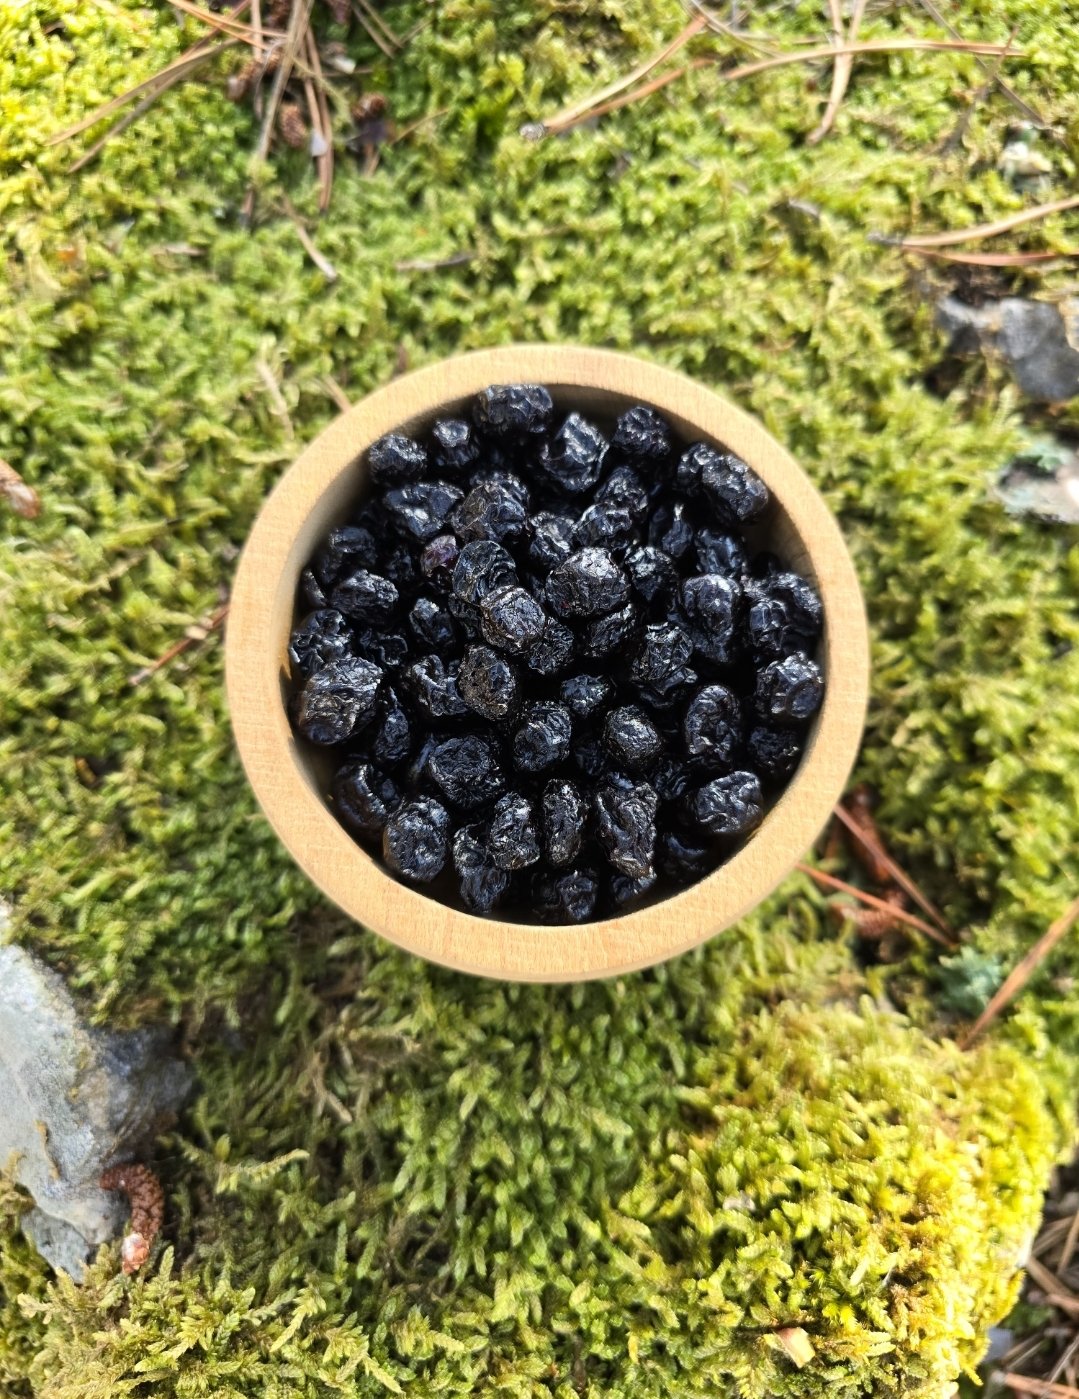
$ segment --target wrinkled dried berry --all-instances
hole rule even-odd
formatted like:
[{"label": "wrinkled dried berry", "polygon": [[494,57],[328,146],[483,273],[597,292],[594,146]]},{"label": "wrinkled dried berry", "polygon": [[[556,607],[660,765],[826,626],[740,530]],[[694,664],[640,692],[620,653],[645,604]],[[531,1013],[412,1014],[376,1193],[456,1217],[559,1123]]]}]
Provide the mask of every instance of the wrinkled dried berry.
[{"label": "wrinkled dried berry", "polygon": [[461,549],[453,571],[452,586],[454,595],[465,603],[479,604],[487,594],[497,589],[517,582],[516,566],[510,554],[494,540],[477,540],[467,544]]},{"label": "wrinkled dried berry", "polygon": [[625,572],[603,548],[582,548],[551,570],[547,580],[546,594],[553,611],[561,618],[589,618],[611,613],[625,604],[630,589]]},{"label": "wrinkled dried berry", "polygon": [[351,657],[331,662],[317,670],[305,683],[299,695],[295,711],[295,724],[302,736],[319,745],[341,744],[374,716],[383,673],[377,666],[362,658]]},{"label": "wrinkled dried berry", "polygon": [[604,741],[617,766],[631,773],[644,772],[654,765],[663,750],[663,742],[655,726],[643,711],[635,706],[625,706],[609,711],[604,726]]},{"label": "wrinkled dried berry", "polygon": [[481,449],[477,435],[467,421],[460,419],[440,419],[434,425],[431,433],[430,452],[431,460],[437,469],[454,473],[468,469],[479,459]]},{"label": "wrinkled dried berry", "polygon": [[371,624],[381,624],[390,620],[396,611],[400,597],[398,589],[390,579],[361,568],[347,575],[334,587],[331,597],[332,606],[349,617]]},{"label": "wrinkled dried berry", "polygon": [[484,434],[498,441],[522,441],[538,439],[549,430],[554,411],[550,394],[544,386],[527,384],[493,385],[482,391],[477,398],[474,411],[474,420]]},{"label": "wrinkled dried berry", "polygon": [[774,782],[787,778],[797,767],[802,754],[803,734],[793,730],[758,725],[751,730],[746,741],[746,752],[753,769],[763,777]]},{"label": "wrinkled dried berry", "polygon": [[491,721],[503,719],[516,709],[518,701],[518,682],[516,672],[510,662],[486,645],[470,646],[461,662],[458,677],[458,688],[462,699],[469,708]]},{"label": "wrinkled dried berry", "polygon": [[334,779],[332,791],[335,808],[344,824],[356,834],[368,837],[380,835],[390,817],[400,804],[401,796],[395,783],[367,762],[355,761],[347,764],[339,770]]},{"label": "wrinkled dried berry", "polygon": [[694,809],[697,820],[715,836],[729,838],[746,836],[759,825],[763,817],[763,798],[758,777],[753,773],[740,770],[715,779],[701,788],[696,798]]},{"label": "wrinkled dried berry", "polygon": [[653,873],[653,861],[656,832],[655,818],[657,807],[656,792],[647,784],[624,786],[611,784],[598,788],[593,799],[597,839],[609,863],[618,871],[633,878],[646,878]]},{"label": "wrinkled dried berry", "polygon": [[490,540],[506,543],[516,542],[524,535],[527,523],[527,511],[517,494],[501,480],[495,479],[476,485],[453,510],[450,520],[456,535],[464,542]]},{"label": "wrinkled dried berry", "polygon": [[819,710],[823,695],[823,684],[819,667],[803,651],[795,653],[770,663],[758,673],[754,700],[757,711],[763,719],[780,722],[806,722]]},{"label": "wrinkled dried berry", "polygon": [[488,829],[483,823],[476,823],[458,828],[453,839],[453,863],[459,877],[461,898],[466,908],[473,912],[486,914],[492,911],[505,895],[510,883],[510,874],[493,863],[487,847]]},{"label": "wrinkled dried berry", "polygon": [[472,911],[558,924],[615,917],[704,877],[732,854],[763,817],[762,783],[773,800],[797,767],[824,685],[813,655],[824,624],[820,599],[811,583],[768,552],[750,553],[742,527],[763,517],[769,496],[759,477],[738,457],[714,444],[677,442],[662,415],[642,404],[621,413],[611,433],[573,412],[556,426],[550,394],[539,385],[494,385],[457,418],[440,418],[421,442],[403,433],[387,434],[368,451],[369,494],[348,523],[332,530],[301,574],[289,659],[294,684],[287,710],[298,735],[336,750],[331,800],[342,823],[361,843],[382,840],[383,859],[392,872]]},{"label": "wrinkled dried berry", "polygon": [[703,688],[695,695],[686,710],[682,725],[686,753],[707,768],[730,768],[742,741],[743,728],[740,704],[736,696],[723,685],[711,685]]},{"label": "wrinkled dried berry", "polygon": [[669,426],[655,410],[643,405],[638,405],[626,411],[618,418],[612,440],[612,448],[620,454],[635,459],[654,462],[666,458],[672,450],[672,440]]},{"label": "wrinkled dried berry", "polygon": [[608,704],[615,692],[615,685],[608,677],[584,674],[568,678],[562,682],[559,692],[561,701],[573,714],[582,719],[587,719]]},{"label": "wrinkled dried berry", "polygon": [[475,734],[447,739],[433,746],[427,760],[427,772],[453,806],[470,809],[486,804],[504,790],[505,782],[494,745],[488,740]]},{"label": "wrinkled dried berry", "polygon": [[489,592],[480,605],[482,630],[485,639],[491,646],[514,655],[523,654],[538,642],[543,635],[546,618],[542,609],[529,592],[519,586],[512,585]]},{"label": "wrinkled dried berry", "polygon": [[489,855],[494,864],[503,870],[514,871],[533,865],[540,859],[541,850],[532,803],[520,793],[509,793],[495,803],[487,845]]},{"label": "wrinkled dried berry", "polygon": [[428,468],[427,452],[420,444],[404,434],[392,433],[379,439],[370,447],[368,455],[368,466],[372,482],[378,487],[389,486],[418,481],[424,476]]},{"label": "wrinkled dried berry", "polygon": [[308,677],[329,662],[343,658],[352,653],[352,631],[344,616],[334,609],[324,608],[308,614],[291,635],[288,648],[289,657],[294,674]]},{"label": "wrinkled dried berry", "polygon": [[598,429],[577,413],[571,413],[550,440],[541,449],[539,460],[541,470],[555,485],[568,494],[578,495],[593,488],[599,479],[608,445],[606,439]]},{"label": "wrinkled dried berry", "polygon": [[512,745],[513,762],[520,771],[528,773],[540,773],[548,770],[566,759],[569,755],[572,732],[570,713],[559,703],[540,701],[526,706],[522,713],[521,721],[513,736]]},{"label": "wrinkled dried berry", "polygon": [[600,883],[595,873],[586,869],[578,869],[563,874],[549,873],[538,873],[532,883],[532,906],[539,921],[551,924],[577,924],[588,921],[595,911],[600,891]]},{"label": "wrinkled dried berry", "polygon": [[547,860],[553,866],[567,865],[575,859],[584,839],[588,810],[587,805],[576,786],[568,780],[552,780],[545,786],[542,802],[543,843]]},{"label": "wrinkled dried berry", "polygon": [[432,798],[420,797],[404,803],[390,816],[383,833],[383,858],[388,867],[403,878],[416,883],[429,882],[440,873],[447,860],[450,832],[450,817],[445,808]]},{"label": "wrinkled dried berry", "polygon": [[759,517],[767,507],[770,497],[767,487],[757,474],[740,458],[729,452],[721,452],[705,463],[701,472],[701,488],[714,516],[720,524],[728,527],[747,524]]},{"label": "wrinkled dried berry", "polygon": [[462,500],[462,492],[454,486],[438,481],[415,483],[387,491],[385,501],[389,517],[398,530],[421,542],[427,542],[445,530],[449,515]]}]

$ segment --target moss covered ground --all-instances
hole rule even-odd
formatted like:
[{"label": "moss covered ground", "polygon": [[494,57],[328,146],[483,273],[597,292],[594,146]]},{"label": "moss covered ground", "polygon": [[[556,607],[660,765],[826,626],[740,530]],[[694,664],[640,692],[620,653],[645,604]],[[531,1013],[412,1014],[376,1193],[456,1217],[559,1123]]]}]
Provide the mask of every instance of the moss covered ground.
[{"label": "moss covered ground", "polygon": [[[400,126],[448,109],[384,152],[371,178],[343,157],[329,216],[310,228],[341,275],[331,286],[305,255],[283,201],[313,217],[316,190],[305,159],[288,156],[263,180],[255,229],[238,226],[255,123],[225,99],[220,71],[168,96],[79,177],[46,138],[173,56],[196,35],[168,9],[103,0],[34,0],[0,7],[0,208],[8,257],[0,299],[0,451],[43,496],[38,520],[0,515],[0,875],[15,935],[62,969],[97,1019],[174,1021],[199,1069],[200,1094],[156,1155],[170,1198],[166,1234],[141,1277],[121,1279],[115,1249],[103,1251],[81,1289],[51,1275],[20,1237],[18,1193],[0,1192],[0,1390],[20,1396],[465,1396],[940,1396],[983,1352],[987,1327],[1008,1308],[1051,1163],[1072,1144],[1079,1069],[1079,953],[1065,945],[978,1050],[961,1053],[951,1036],[1079,886],[1079,545],[1075,533],[1010,519],[990,498],[989,477],[1045,419],[1020,402],[1004,371],[979,362],[940,374],[928,281],[867,235],[975,222],[1029,203],[995,169],[1012,110],[998,93],[980,100],[958,145],[939,150],[985,79],[968,55],[894,55],[860,62],[833,136],[807,148],[825,93],[801,65],[729,86],[706,70],[567,138],[527,144],[517,129],[626,70],[685,23],[675,0],[398,3],[385,11],[398,30],[429,21],[395,64],[350,38]],[[843,522],[865,589],[873,633],[875,688],[859,774],[881,790],[880,818],[897,852],[968,942],[951,966],[917,943],[898,963],[871,967],[799,875],[736,931],[662,969],[587,988],[506,988],[428,968],[340,920],[293,868],[253,806],[227,733],[219,639],[212,636],[134,688],[128,679],[219,605],[252,516],[280,471],[335,412],[327,375],[353,399],[409,364],[509,339],[575,340],[632,350],[700,377],[753,411],[799,456]],[[1072,188],[1079,127],[1079,48],[1064,0],[984,0],[961,8],[963,32],[1021,46],[1011,79],[1057,126],[1047,198]],[[763,7],[755,23],[785,42],[825,32],[823,6]],[[940,33],[917,5],[870,15],[866,37]],[[1029,231],[1015,246],[1074,244],[1059,218]],[[800,1370],[781,1344],[784,1327],[804,1328],[815,1354]],[[1061,272],[1032,282],[994,277],[1015,291],[1063,286]],[[465,252],[471,260],[433,269],[399,266]]]}]

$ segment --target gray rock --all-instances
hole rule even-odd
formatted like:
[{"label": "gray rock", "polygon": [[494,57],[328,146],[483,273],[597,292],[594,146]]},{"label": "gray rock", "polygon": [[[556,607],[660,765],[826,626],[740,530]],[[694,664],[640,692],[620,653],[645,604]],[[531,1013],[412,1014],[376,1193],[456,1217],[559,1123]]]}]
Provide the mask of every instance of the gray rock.
[{"label": "gray rock", "polygon": [[1032,440],[1029,448],[1010,461],[994,482],[994,493],[1011,515],[1029,517],[1048,523],[1072,525],[1079,524],[1079,455],[1070,446],[1049,437]]},{"label": "gray rock", "polygon": [[154,1028],[118,1033],[93,1029],[83,1023],[62,979],[22,947],[0,946],[0,1165],[13,1169],[15,1180],[30,1192],[37,1207],[26,1217],[25,1230],[50,1263],[80,1278],[83,1263],[98,1245],[118,1233],[127,1215],[127,1202],[122,1196],[99,1189],[101,1172],[114,1162],[135,1157],[149,1142],[163,1119],[179,1107],[191,1086],[190,1070],[169,1054],[170,1035]]},{"label": "gray rock", "polygon": [[948,295],[936,307],[937,324],[950,336],[950,348],[957,353],[991,352],[1005,359],[1021,389],[1032,398],[1052,402],[1066,401],[1079,393],[1079,302],[1068,300],[1059,304],[1011,297],[974,307]]}]

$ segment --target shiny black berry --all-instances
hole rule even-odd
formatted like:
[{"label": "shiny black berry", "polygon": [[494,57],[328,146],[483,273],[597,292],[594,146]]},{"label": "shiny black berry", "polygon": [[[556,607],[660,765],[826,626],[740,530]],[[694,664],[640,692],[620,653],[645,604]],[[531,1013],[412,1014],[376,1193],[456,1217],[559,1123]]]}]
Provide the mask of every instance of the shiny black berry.
[{"label": "shiny black berry", "polygon": [[544,386],[527,384],[493,385],[482,391],[477,397],[474,410],[474,421],[485,435],[497,441],[526,441],[539,439],[549,430],[554,411],[550,394]]},{"label": "shiny black berry", "polygon": [[612,447],[618,454],[632,459],[651,462],[661,461],[670,455],[672,448],[671,430],[664,419],[652,408],[639,404],[625,412],[618,418],[611,443]]},{"label": "shiny black berry", "polygon": [[397,586],[388,578],[361,568],[345,576],[334,588],[331,595],[331,602],[334,608],[350,617],[362,622],[373,624],[382,624],[389,621],[397,610],[400,595]]},{"label": "shiny black berry", "polygon": [[758,673],[754,701],[757,712],[763,720],[783,723],[808,721],[819,710],[823,696],[823,683],[819,667],[803,652],[797,652],[770,663]]},{"label": "shiny black berry", "polygon": [[608,614],[623,606],[629,596],[629,584],[624,570],[601,547],[582,548],[551,570],[547,580],[546,592],[551,608],[561,618],[588,618]]},{"label": "shiny black berry", "polygon": [[577,924],[588,921],[595,912],[600,893],[600,882],[595,872],[589,869],[578,869],[563,873],[538,873],[532,881],[531,892],[532,908],[539,921],[550,924]]},{"label": "shiny black berry", "polygon": [[436,653],[446,658],[458,648],[459,630],[448,610],[429,597],[420,597],[414,604],[408,619],[409,625],[420,651]]},{"label": "shiny black berry", "polygon": [[601,710],[609,703],[615,692],[614,682],[606,676],[579,674],[562,681],[559,692],[562,703],[578,718],[586,719]]},{"label": "shiny black berry", "polygon": [[707,574],[687,580],[682,586],[682,606],[691,628],[691,637],[695,651],[706,659],[721,665],[728,665],[735,659],[738,629],[743,603],[742,591],[738,582],[721,574]]},{"label": "shiny black berry", "polygon": [[458,677],[458,688],[461,698],[468,707],[492,722],[504,719],[517,708],[519,694],[517,673],[509,661],[486,645],[469,646],[461,662]]},{"label": "shiny black berry", "polygon": [[372,482],[377,486],[389,486],[418,481],[424,476],[428,468],[427,452],[419,443],[402,434],[392,433],[381,438],[372,444],[368,454],[368,465]]},{"label": "shiny black berry", "polygon": [[526,659],[528,668],[540,676],[553,676],[564,672],[574,660],[576,641],[573,632],[565,625],[554,618],[547,618],[541,636],[528,651]]},{"label": "shiny black berry", "polygon": [[604,741],[617,767],[629,773],[644,773],[655,764],[663,749],[663,741],[655,726],[641,708],[629,705],[610,710],[604,723]]},{"label": "shiny black berry", "polygon": [[550,440],[541,449],[539,460],[541,470],[559,489],[571,495],[579,495],[592,489],[599,479],[608,447],[607,440],[597,428],[577,413],[571,413]]},{"label": "shiny black berry", "polygon": [[800,731],[761,725],[751,729],[746,741],[747,756],[754,769],[763,777],[774,782],[782,780],[790,776],[796,768],[801,758],[804,736]]},{"label": "shiny black berry", "polygon": [[344,616],[334,609],[324,608],[307,615],[290,636],[288,652],[293,674],[306,678],[331,661],[344,658],[352,653],[352,630]]},{"label": "shiny black berry", "polygon": [[389,819],[400,804],[401,794],[394,781],[366,761],[353,761],[340,768],[334,779],[332,791],[335,810],[346,827],[356,834],[369,837],[381,834]]},{"label": "shiny black berry", "polygon": [[495,746],[486,738],[471,734],[447,739],[434,745],[427,759],[427,772],[450,803],[459,808],[470,809],[484,805],[500,794],[505,788],[505,781]]},{"label": "shiny black berry", "polygon": [[533,804],[520,793],[510,793],[498,800],[494,807],[487,845],[488,853],[493,863],[503,870],[514,871],[533,865],[541,858],[541,848]]},{"label": "shiny black berry", "polygon": [[464,602],[478,605],[492,590],[518,582],[516,566],[512,557],[500,544],[492,540],[478,540],[467,543],[461,549],[453,570],[452,589],[455,596]]},{"label": "shiny black berry", "polygon": [[553,866],[563,866],[572,862],[580,849],[585,835],[588,812],[587,805],[574,783],[563,779],[549,781],[544,790],[542,802],[543,845],[547,860]]},{"label": "shiny black berry", "polygon": [[389,818],[383,832],[383,860],[392,871],[410,882],[421,883],[432,881],[441,871],[447,860],[451,826],[449,812],[433,798],[418,797],[399,806]]},{"label": "shiny black berry", "polygon": [[491,646],[514,655],[520,655],[530,650],[543,636],[546,618],[542,609],[529,592],[517,585],[511,585],[489,592],[480,604],[482,630],[485,639]]},{"label": "shiny black berry", "polygon": [[694,813],[700,824],[714,836],[727,838],[744,837],[756,829],[763,817],[763,797],[759,780],[755,774],[747,771],[737,771],[715,779],[700,789],[694,804]]},{"label": "shiny black berry", "polygon": [[393,525],[401,532],[420,542],[426,543],[445,530],[450,514],[463,499],[462,492],[457,488],[442,481],[414,483],[387,491],[384,499],[388,515]]},{"label": "shiny black berry", "polygon": [[654,789],[644,783],[632,785],[610,783],[599,787],[593,799],[597,839],[609,863],[617,870],[633,878],[646,878],[652,874],[656,833],[657,798]]},{"label": "shiny black berry", "polygon": [[763,481],[743,460],[729,452],[715,453],[714,458],[705,464],[701,473],[702,491],[714,517],[720,524],[728,527],[747,524],[757,519],[769,505],[769,492]]},{"label": "shiny black berry", "polygon": [[374,717],[383,673],[380,668],[363,658],[350,657],[330,662],[311,675],[300,692],[295,710],[295,724],[302,736],[319,745],[340,744]]},{"label": "shiny black berry", "polygon": [[540,700],[526,706],[512,740],[513,763],[519,771],[532,774],[548,771],[569,757],[572,730],[570,714],[562,704]]},{"label": "shiny black berry", "polygon": [[694,697],[686,709],[682,726],[686,754],[706,768],[725,769],[732,766],[743,738],[743,725],[740,702],[730,689],[718,684],[704,687]]},{"label": "shiny black berry", "polygon": [[405,670],[405,684],[417,709],[427,722],[465,717],[471,712],[459,693],[457,683],[458,662],[453,662],[447,667],[441,657],[432,654],[420,658]]},{"label": "shiny black berry", "polygon": [[474,823],[459,828],[454,835],[452,849],[454,867],[459,878],[461,898],[466,908],[473,912],[484,914],[491,912],[507,893],[511,875],[493,862],[488,849],[488,829],[484,823]]},{"label": "shiny black berry", "polygon": [[527,510],[516,492],[509,488],[505,482],[496,479],[484,482],[474,487],[454,509],[450,518],[454,532],[461,541],[493,540],[503,543],[514,543],[524,536],[528,519]]},{"label": "shiny black berry", "polygon": [[471,424],[461,419],[441,419],[435,423],[431,433],[430,450],[431,460],[436,468],[449,473],[456,473],[468,469],[479,459],[481,448],[476,434]]}]

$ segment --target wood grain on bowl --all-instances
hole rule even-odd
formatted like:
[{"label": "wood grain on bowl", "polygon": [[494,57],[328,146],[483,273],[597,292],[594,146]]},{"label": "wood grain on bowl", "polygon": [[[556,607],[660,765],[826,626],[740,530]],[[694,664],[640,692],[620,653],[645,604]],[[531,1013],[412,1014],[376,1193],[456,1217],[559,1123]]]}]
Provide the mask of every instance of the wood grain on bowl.
[{"label": "wood grain on bowl", "polygon": [[[275,831],[305,872],[340,908],[397,945],[439,963],[475,974],[524,981],[571,981],[610,976],[644,967],[690,949],[743,917],[787,875],[819,833],[846,782],[860,742],[867,700],[869,659],[864,607],[853,565],[834,517],[794,459],[754,418],[681,374],[615,352],[566,346],[512,346],[461,355],[395,380],[344,413],[303,452],[272,492],[251,530],[235,579],[226,643],[228,701],[239,752],[257,798]],[[747,844],[704,880],[648,907],[599,922],[554,927],[500,921],[457,910],[397,881],[342,828],[324,797],[330,759],[295,740],[285,711],[288,683],[287,641],[294,621],[298,575],[329,529],[347,519],[364,489],[364,454],[373,441],[392,430],[421,434],[439,417],[451,415],[488,384],[525,381],[547,385],[558,409],[608,419],[634,403],[648,403],[666,416],[682,440],[723,444],[746,460],[763,478],[774,498],[767,531],[768,546],[817,586],[826,622],[818,656],[826,681],[825,697],[795,776]]]}]

